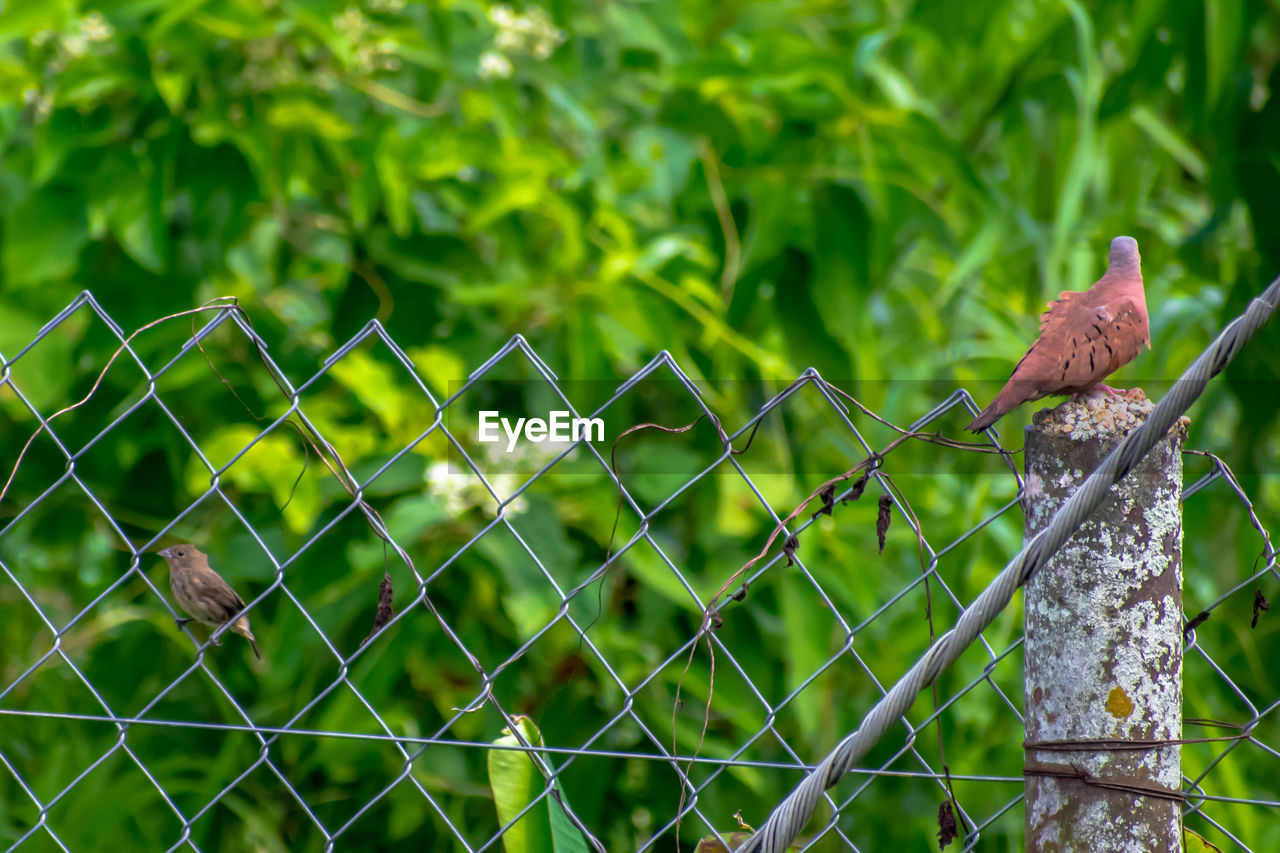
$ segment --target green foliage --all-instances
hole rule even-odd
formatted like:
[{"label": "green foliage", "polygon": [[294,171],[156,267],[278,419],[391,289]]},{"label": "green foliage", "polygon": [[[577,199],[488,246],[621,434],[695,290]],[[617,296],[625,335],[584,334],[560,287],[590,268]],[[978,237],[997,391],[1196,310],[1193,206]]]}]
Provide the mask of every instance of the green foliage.
[{"label": "green foliage", "polygon": [[[1095,280],[1111,236],[1132,233],[1142,246],[1154,345],[1116,379],[1156,395],[1280,267],[1280,22],[1273,4],[1241,2],[819,2],[532,4],[364,2],[23,2],[0,12],[0,353],[8,362],[85,288],[126,331],[221,295],[237,296],[295,388],[374,317],[404,350],[366,341],[298,393],[299,405],[362,482],[388,465],[364,493],[411,557],[443,622],[494,679],[487,684],[419,597],[415,576],[379,542],[336,480],[283,419],[291,408],[241,332],[226,323],[186,352],[191,320],[171,320],[134,338],[131,349],[152,372],[174,359],[143,406],[149,380],[129,353],[116,360],[89,404],[52,422],[76,473],[23,514],[68,468],[49,435],[35,440],[0,510],[0,560],[41,609],[0,576],[2,691],[58,643],[59,650],[0,698],[0,707],[245,724],[201,670],[160,694],[192,665],[192,649],[170,623],[161,561],[130,562],[120,536],[144,543],[183,513],[166,538],[196,542],[246,598],[269,666],[255,672],[233,642],[204,657],[257,725],[386,735],[353,686],[393,733],[430,741],[401,782],[350,825],[354,812],[406,772],[403,754],[386,742],[282,734],[267,751],[246,731],[4,718],[0,752],[44,802],[87,773],[47,818],[71,849],[98,849],[105,828],[126,848],[174,844],[183,831],[166,790],[201,850],[323,848],[316,818],[348,848],[481,846],[498,827],[484,747],[506,724],[492,709],[462,714],[485,691],[536,722],[548,744],[631,751],[789,763],[825,755],[929,642],[920,586],[850,637],[853,629],[921,572],[915,541],[897,517],[883,558],[875,557],[874,494],[822,520],[800,551],[807,569],[773,567],[725,617],[714,669],[704,648],[672,657],[696,631],[702,602],[762,547],[775,521],[723,455],[710,423],[680,435],[629,435],[618,462],[646,512],[675,495],[605,578],[562,604],[641,523],[627,506],[611,542],[617,495],[600,463],[582,449],[516,495],[552,453],[495,454],[467,438],[480,408],[536,413],[554,399],[518,353],[458,397],[432,432],[440,403],[513,334],[523,335],[587,412],[660,351],[668,350],[730,430],[809,366],[897,424],[909,424],[962,384],[985,403],[1026,345],[1045,299]],[[1221,452],[1273,527],[1278,509],[1280,326],[1272,324],[1193,413],[1192,445]],[[0,397],[3,476],[38,423],[12,386],[44,417],[87,394],[120,338],[85,307],[15,362]],[[778,517],[864,451],[810,387],[766,422],[741,464]],[[633,849],[664,828],[679,804],[678,777],[661,760],[559,760],[565,794],[610,850]],[[950,543],[1014,496],[999,460],[906,445],[888,467],[935,548]],[[1261,543],[1221,482],[1186,505],[1187,609],[1193,612],[1247,577]],[[940,719],[952,772],[1018,776],[1017,717],[986,686],[952,705]],[[935,843],[938,787],[908,778],[877,780],[841,824],[859,845],[916,849]],[[1250,632],[1244,601],[1197,633],[1260,708],[1277,697],[1275,613]],[[698,811],[723,831],[737,811],[756,826],[800,775],[756,765],[723,770],[698,798]],[[945,556],[937,571],[961,603],[973,598],[1022,540],[1009,515]],[[638,422],[690,423],[702,409],[663,371],[607,412],[608,441]],[[1275,774],[1274,756],[1240,749],[1207,777],[1212,794],[1259,798]],[[1213,672],[1188,670],[1188,715],[1235,719],[1246,711]],[[1273,814],[1243,805],[1205,808],[1258,850],[1280,845]],[[0,839],[9,844],[39,822],[38,810],[9,773],[0,772]],[[342,672],[369,630],[383,569],[391,571],[399,620]],[[958,781],[956,795],[970,814],[989,816],[1017,790]],[[976,649],[938,684],[943,699],[979,677],[990,658]],[[1017,808],[983,831],[993,850],[1021,847]],[[990,676],[1016,705],[1022,692],[1016,652]],[[1012,613],[985,636],[998,653],[1021,631]],[[948,627],[958,610],[934,585],[934,625]],[[856,413],[851,418],[876,448],[891,434]],[[678,830],[686,847],[709,834],[692,813]],[[936,737],[920,737],[915,748],[938,768]],[[937,427],[959,436],[961,413]],[[1016,437],[1027,411],[1000,429]]]}]

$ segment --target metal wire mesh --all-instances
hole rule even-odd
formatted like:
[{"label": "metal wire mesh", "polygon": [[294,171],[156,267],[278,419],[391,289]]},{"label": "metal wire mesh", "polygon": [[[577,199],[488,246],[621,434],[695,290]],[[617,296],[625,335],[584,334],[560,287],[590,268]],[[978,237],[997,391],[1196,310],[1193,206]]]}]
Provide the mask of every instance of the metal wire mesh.
[{"label": "metal wire mesh", "polygon": [[[965,563],[980,546],[1000,558],[1019,525],[1017,464],[1003,446],[983,481],[995,507],[957,528],[947,507],[912,505],[909,468],[945,464],[876,438],[870,422],[810,369],[741,424],[723,426],[701,387],[665,352],[581,412],[562,381],[522,337],[515,337],[444,394],[432,391],[412,356],[372,321],[295,386],[241,310],[224,304],[166,359],[152,365],[88,292],[83,294],[14,354],[1,353],[0,400],[15,419],[7,434],[42,433],[29,452],[66,463],[53,482],[16,482],[0,530],[1,605],[38,625],[27,648],[5,650],[0,705],[9,732],[0,737],[0,760],[8,771],[6,830],[10,849],[75,849],[68,827],[84,816],[76,797],[138,771],[166,815],[151,822],[156,849],[216,849],[228,844],[218,825],[243,814],[244,789],[279,791],[279,810],[301,824],[294,837],[334,850],[396,839],[395,814],[423,809],[437,843],[468,851],[498,849],[519,820],[551,801],[596,849],[669,849],[698,837],[725,842],[752,789],[785,794],[819,753],[799,733],[838,712],[826,706],[835,691],[855,712],[880,698],[899,673],[886,665],[884,649],[902,645],[908,665],[930,640],[926,606],[943,631],[974,591]],[[827,814],[803,840],[802,849],[876,850],[876,815],[907,802],[920,810],[893,818],[936,828],[933,812],[954,790],[963,850],[1018,833],[1022,822],[1020,617],[1008,613],[928,702],[921,701],[871,763],[826,794]],[[269,660],[307,642],[319,653],[306,692],[276,683],[281,695],[311,695],[293,707],[273,707],[269,673],[256,688],[243,668],[188,628],[195,659],[146,696],[101,689],[100,661],[88,666],[81,636],[96,619],[143,620],[172,603],[165,584],[153,582],[154,551],[213,512],[228,514],[268,564],[271,578],[238,582],[254,620],[268,607],[306,642],[257,630]],[[692,553],[678,534],[680,517],[703,490],[737,495],[734,511],[756,522],[741,538],[751,550],[787,513],[790,492],[738,448],[787,416],[832,432],[846,462],[870,458],[868,490],[891,512],[905,571],[853,568],[882,574],[874,600],[858,600],[838,579],[830,552],[850,531],[819,513],[801,515],[777,541],[803,536],[804,547],[777,548],[735,583],[736,596],[715,595],[740,563]],[[1229,805],[1261,810],[1276,824],[1274,786],[1240,797],[1258,775],[1276,776],[1280,694],[1257,675],[1258,637],[1275,638],[1264,622],[1261,635],[1226,629],[1188,633],[1186,692],[1216,697],[1195,713],[1237,726],[1244,738],[1184,746],[1185,814],[1248,850],[1264,850],[1276,838],[1266,823],[1221,818]],[[465,433],[515,375],[523,391],[579,416],[637,419],[658,380],[665,411],[707,416],[710,451],[647,474],[615,469],[605,445],[568,440],[523,457],[489,453]],[[144,413],[178,436],[185,483],[206,482],[188,506],[139,543],[126,532],[136,528],[83,472],[108,441],[128,436]],[[584,671],[594,680],[593,720],[574,741],[506,744],[532,757],[543,779],[540,795],[515,817],[501,821],[467,768],[524,714],[537,717]],[[212,449],[197,420],[167,402],[166,380],[189,373],[218,331],[240,342],[281,393],[258,395],[269,416]],[[107,330],[123,366],[141,375],[113,404],[74,423],[49,413],[71,401],[38,402],[40,374],[22,372],[42,342],[86,321]],[[37,513],[64,504],[70,492],[129,561],[86,596],[54,601],[36,567]],[[1257,532],[1261,556],[1244,576],[1187,569],[1191,613],[1253,604],[1264,579],[1279,580],[1276,549],[1240,482],[1218,457],[1206,457],[1209,468],[1184,490],[1184,501],[1216,515],[1225,499],[1237,502]],[[335,529],[372,530],[395,585],[395,615],[363,642],[332,616],[332,595],[359,596],[371,613],[381,569],[324,584],[307,574]],[[597,531],[606,553],[554,541],[529,506],[555,503],[538,489],[564,472],[620,498],[616,533]],[[378,494],[403,493],[402,469],[417,454],[435,457],[426,483],[458,518],[429,551],[400,539],[426,516],[379,514]],[[788,676],[774,679],[770,670],[797,626],[781,624],[766,638],[735,629],[757,597],[784,597],[837,640],[826,648],[791,646]],[[356,406],[374,410],[392,392],[422,420],[389,426],[375,447],[361,441],[319,391],[345,370]],[[601,775],[623,775],[639,764],[663,768],[658,810],[613,804],[629,829],[622,834],[599,805],[582,809]],[[518,643],[490,642],[460,618],[466,598],[487,595],[531,598],[537,606],[515,607]],[[253,758],[199,766],[200,785],[169,768],[181,736],[243,737]],[[375,689],[378,679],[396,679],[423,630],[448,644],[441,682]],[[627,598],[653,594],[644,584],[657,582],[679,615],[674,633],[627,621]],[[374,794],[335,806],[327,770],[353,765],[382,776]],[[314,482],[268,462],[293,440],[291,429],[314,443],[331,477],[313,459]],[[54,774],[39,763],[42,736],[83,741],[83,762]],[[957,389],[906,429],[923,433],[956,409],[977,413],[969,393]],[[550,674],[528,669],[548,645],[560,649],[577,644],[576,668]],[[45,687],[49,670],[87,700],[79,711],[52,708]],[[406,691],[439,692],[434,719],[415,719],[395,698]],[[472,574],[478,553],[523,570],[491,578]],[[966,732],[1001,730],[997,756],[966,745]],[[193,683],[221,697],[220,717],[199,717],[215,706],[192,701]],[[247,499],[252,475],[275,501]],[[277,533],[267,520],[291,512],[294,526]],[[327,726],[325,719],[349,720],[356,707],[365,725]],[[122,610],[118,598],[132,590],[139,602]],[[228,381],[205,369],[196,382]],[[346,483],[347,497],[334,497],[333,481]],[[630,588],[615,583],[625,564]],[[1230,776],[1230,796],[1214,789]],[[619,622],[638,638],[621,640]]]}]

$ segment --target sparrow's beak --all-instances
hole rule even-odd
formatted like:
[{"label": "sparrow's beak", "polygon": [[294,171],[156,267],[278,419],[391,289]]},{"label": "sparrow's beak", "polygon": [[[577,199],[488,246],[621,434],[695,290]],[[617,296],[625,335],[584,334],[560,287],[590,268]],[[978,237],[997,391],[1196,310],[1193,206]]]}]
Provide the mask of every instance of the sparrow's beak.
[{"label": "sparrow's beak", "polygon": [[168,560],[171,556],[171,548],[167,548],[157,552],[156,551],[157,555]]}]

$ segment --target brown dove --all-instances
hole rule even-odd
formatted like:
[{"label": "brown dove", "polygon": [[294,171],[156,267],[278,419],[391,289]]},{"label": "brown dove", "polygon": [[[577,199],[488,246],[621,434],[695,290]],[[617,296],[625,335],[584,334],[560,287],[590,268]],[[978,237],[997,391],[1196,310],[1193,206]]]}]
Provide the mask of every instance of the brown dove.
[{"label": "brown dove", "polygon": [[993,400],[966,428],[979,432],[1022,403],[1053,395],[1078,394],[1099,386],[1103,379],[1136,357],[1144,345],[1149,346],[1149,327],[1137,242],[1132,237],[1119,236],[1111,240],[1108,269],[1101,279],[1086,291],[1063,291],[1040,317],[1040,335],[1015,367],[1009,380]]}]

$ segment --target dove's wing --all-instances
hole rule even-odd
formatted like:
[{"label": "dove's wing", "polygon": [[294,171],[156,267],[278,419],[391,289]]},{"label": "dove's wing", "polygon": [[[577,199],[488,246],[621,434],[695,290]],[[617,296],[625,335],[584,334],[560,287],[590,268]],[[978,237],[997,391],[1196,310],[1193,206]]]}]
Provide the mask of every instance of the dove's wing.
[{"label": "dove's wing", "polygon": [[1088,292],[1066,292],[1041,315],[1041,335],[1016,367],[1011,378],[1028,384],[1037,394],[1033,399],[1053,394],[1077,393],[1092,387],[1138,355],[1148,336],[1146,318],[1132,299],[1122,296],[1098,303],[1093,288]]}]

